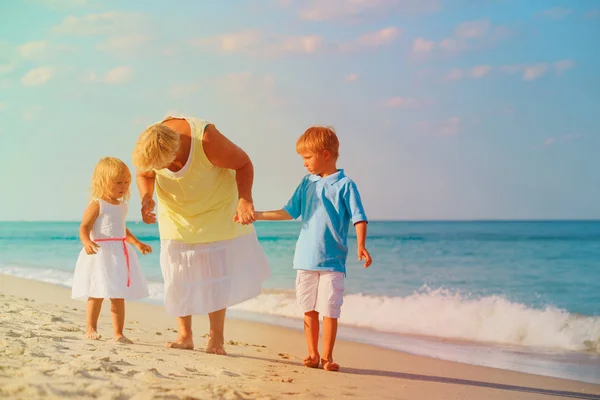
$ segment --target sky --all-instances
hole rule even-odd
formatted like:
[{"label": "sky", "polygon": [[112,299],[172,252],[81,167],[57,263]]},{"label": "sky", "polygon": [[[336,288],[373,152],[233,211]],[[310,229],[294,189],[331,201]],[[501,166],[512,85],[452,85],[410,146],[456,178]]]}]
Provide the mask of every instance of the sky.
[{"label": "sky", "polygon": [[[563,1],[543,0],[338,0],[188,1],[8,0],[0,3],[0,168],[3,184],[0,193],[0,220],[79,220],[88,201],[93,166],[104,156],[120,157],[131,167],[131,153],[138,134],[167,115],[188,115],[208,120],[249,154],[255,166],[254,200],[256,209],[277,209],[284,205],[306,172],[295,150],[295,140],[311,125],[334,125],[341,143],[338,166],[358,184],[369,219],[421,220],[522,219],[599,219],[600,210],[600,2],[593,0]],[[133,183],[128,218],[139,221],[139,196]]]}]

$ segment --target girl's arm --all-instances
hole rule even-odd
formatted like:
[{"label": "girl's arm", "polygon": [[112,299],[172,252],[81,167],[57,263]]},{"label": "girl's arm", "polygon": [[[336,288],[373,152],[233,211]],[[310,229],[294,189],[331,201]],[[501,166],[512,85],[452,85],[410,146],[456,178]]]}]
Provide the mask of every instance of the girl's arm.
[{"label": "girl's arm", "polygon": [[100,246],[96,243],[92,241],[90,237],[90,233],[97,218],[99,214],[100,207],[97,201],[91,201],[85,211],[80,226],[79,230],[79,234],[80,240],[85,250],[88,255],[96,254],[97,250]]},{"label": "girl's arm", "polygon": [[126,239],[127,243],[131,244],[137,248],[144,255],[152,252],[152,248],[148,245],[143,243],[136,237],[131,232],[127,227],[126,230]]},{"label": "girl's arm", "polygon": [[281,209],[281,210],[263,211],[259,211],[255,212],[256,220],[272,220],[270,221],[279,220],[292,220],[293,218],[285,210]]}]

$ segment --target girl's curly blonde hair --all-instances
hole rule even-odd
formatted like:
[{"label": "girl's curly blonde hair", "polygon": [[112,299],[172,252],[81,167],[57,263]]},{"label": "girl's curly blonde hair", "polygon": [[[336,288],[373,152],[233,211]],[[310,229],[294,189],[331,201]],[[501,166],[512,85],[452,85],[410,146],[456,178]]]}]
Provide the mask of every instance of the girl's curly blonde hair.
[{"label": "girl's curly blonde hair", "polygon": [[132,156],[134,166],[141,171],[146,171],[162,169],[166,167],[174,161],[180,144],[180,135],[175,131],[169,127],[161,123],[157,123],[147,128],[138,138]]},{"label": "girl's curly blonde hair", "polygon": [[[94,170],[91,182],[91,194],[93,199],[100,199],[109,197],[110,193],[110,185],[114,182],[120,180],[124,180],[130,183],[131,181],[131,174],[129,169],[125,163],[117,158],[109,157],[105,157],[98,162]],[[130,196],[129,185],[121,201],[127,201]]]}]

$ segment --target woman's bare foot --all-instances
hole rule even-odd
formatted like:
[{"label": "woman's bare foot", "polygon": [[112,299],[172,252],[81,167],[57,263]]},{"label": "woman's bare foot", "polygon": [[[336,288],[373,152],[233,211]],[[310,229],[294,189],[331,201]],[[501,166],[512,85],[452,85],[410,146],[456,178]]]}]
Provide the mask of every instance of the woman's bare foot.
[{"label": "woman's bare foot", "polygon": [[178,349],[193,350],[194,346],[193,340],[190,336],[189,338],[179,338],[176,340],[172,342],[167,342],[165,346],[168,348]]},{"label": "woman's bare foot", "polygon": [[101,336],[96,330],[92,329],[87,329],[86,332],[85,337],[90,340],[98,340],[102,337]]},{"label": "woman's bare foot", "polygon": [[333,360],[329,360],[321,359],[322,368],[327,371],[339,371],[340,367],[337,363],[333,362]]},{"label": "woman's bare foot", "polygon": [[119,335],[121,336],[115,336],[114,339],[117,342],[123,344],[133,344],[133,341],[129,339],[123,335]]},{"label": "woman's bare foot", "polygon": [[313,356],[308,355],[303,361],[304,366],[311,368],[318,368],[319,366],[319,355]]},{"label": "woman's bare foot", "polygon": [[209,337],[207,345],[205,351],[207,353],[219,355],[227,355],[227,354],[224,348],[224,340],[218,340],[214,339],[211,337]]}]

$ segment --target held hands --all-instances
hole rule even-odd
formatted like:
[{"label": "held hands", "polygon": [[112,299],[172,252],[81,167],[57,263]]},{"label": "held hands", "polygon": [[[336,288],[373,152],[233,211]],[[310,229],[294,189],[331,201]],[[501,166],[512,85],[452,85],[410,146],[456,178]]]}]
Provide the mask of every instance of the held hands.
[{"label": "held hands", "polygon": [[96,243],[91,240],[87,240],[82,243],[85,251],[87,255],[92,255],[97,253],[97,250],[100,246]]},{"label": "held hands", "polygon": [[359,261],[365,260],[364,267],[364,268],[368,268],[371,264],[372,263],[372,259],[370,254],[367,249],[363,247],[364,248],[359,248],[357,252],[358,258]]},{"label": "held hands", "polygon": [[144,243],[138,241],[135,245],[136,248],[144,255],[149,254],[147,253],[152,253],[152,247]]},{"label": "held hands", "polygon": [[151,224],[156,222],[156,215],[154,212],[155,204],[154,200],[150,197],[144,197],[142,201],[142,205],[141,212],[143,222],[147,224]]},{"label": "held hands", "polygon": [[254,207],[252,201],[242,198],[240,200],[239,198],[236,214],[233,218],[234,221],[244,225],[252,224],[256,219]]}]

